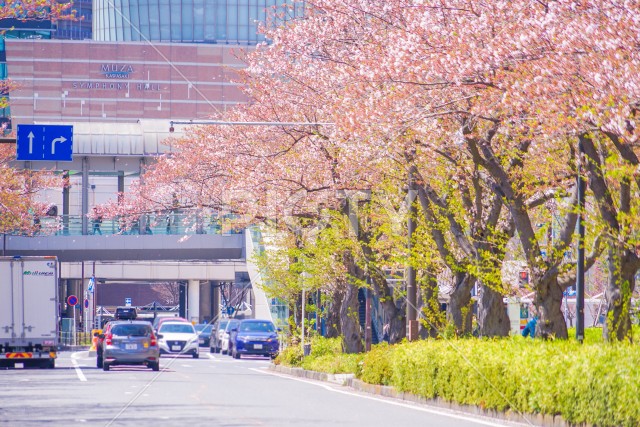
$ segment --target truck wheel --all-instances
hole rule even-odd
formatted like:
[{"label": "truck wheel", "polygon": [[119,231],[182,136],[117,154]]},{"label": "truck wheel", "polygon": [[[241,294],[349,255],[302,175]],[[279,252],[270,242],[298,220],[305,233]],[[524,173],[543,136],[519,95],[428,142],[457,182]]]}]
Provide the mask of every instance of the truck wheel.
[{"label": "truck wheel", "polygon": [[110,367],[108,363],[104,362],[103,361],[102,367],[104,371],[109,371]]}]

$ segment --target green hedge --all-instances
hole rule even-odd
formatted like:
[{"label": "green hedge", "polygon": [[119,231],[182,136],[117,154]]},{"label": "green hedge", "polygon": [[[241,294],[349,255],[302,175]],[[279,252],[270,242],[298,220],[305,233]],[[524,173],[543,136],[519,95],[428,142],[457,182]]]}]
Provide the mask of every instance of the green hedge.
[{"label": "green hedge", "polygon": [[300,367],[309,370],[323,372],[332,374],[345,373],[353,373],[357,371],[364,355],[362,354],[344,354],[342,351],[342,340],[339,338],[330,339],[321,337],[315,337],[310,339],[311,351],[309,356],[303,358],[303,353],[300,344],[291,345],[284,349],[273,362],[287,366]]},{"label": "green hedge", "polygon": [[398,389],[428,398],[438,397],[454,402],[501,410],[509,409],[526,413],[560,414],[571,423],[588,423],[600,426],[636,426],[640,424],[640,353],[635,345],[580,345],[573,341],[543,341],[515,337],[510,339],[494,340],[463,339],[459,340],[430,340],[376,348],[365,356],[358,376],[367,383],[391,385]]},{"label": "green hedge", "polygon": [[633,344],[603,344],[597,330],[588,330],[582,346],[574,340],[550,341],[523,338],[519,336],[503,339],[466,339],[430,340],[392,345],[382,344],[374,347],[371,352],[359,355],[348,355],[341,352],[341,341],[318,338],[311,340],[311,355],[303,358],[300,344],[287,348],[276,358],[276,363],[329,373],[354,373],[364,382],[392,386],[399,390],[430,398],[438,397],[454,402],[499,410],[510,410],[530,414],[559,414],[570,423],[587,423],[599,426],[640,426],[640,346]]}]

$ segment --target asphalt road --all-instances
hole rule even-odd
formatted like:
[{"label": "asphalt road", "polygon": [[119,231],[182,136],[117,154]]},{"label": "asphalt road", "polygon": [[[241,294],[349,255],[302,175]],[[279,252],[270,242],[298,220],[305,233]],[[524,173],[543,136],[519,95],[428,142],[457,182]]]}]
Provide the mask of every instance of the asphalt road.
[{"label": "asphalt road", "polygon": [[270,360],[245,358],[237,360],[221,355],[210,355],[205,349],[198,360],[187,357],[161,359],[161,372],[139,367],[113,367],[108,373],[96,368],[94,357],[89,358],[87,352],[60,353],[55,370],[18,368],[0,371],[0,425],[15,426],[149,426],[351,426],[487,426],[507,425],[499,421],[355,392],[344,386],[284,376],[268,370]]}]

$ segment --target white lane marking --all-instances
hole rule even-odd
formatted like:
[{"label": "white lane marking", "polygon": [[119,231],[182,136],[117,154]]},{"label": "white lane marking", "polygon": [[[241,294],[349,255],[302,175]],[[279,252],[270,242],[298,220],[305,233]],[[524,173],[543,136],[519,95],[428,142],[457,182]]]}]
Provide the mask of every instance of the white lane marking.
[{"label": "white lane marking", "polygon": [[335,389],[331,386],[321,383],[300,378],[292,377],[269,371],[252,368],[247,369],[263,374],[266,374],[276,376],[282,378],[306,383],[311,385],[318,386],[332,392],[339,393],[383,403],[410,409],[453,418],[484,425],[495,427],[503,427],[509,424],[492,422],[493,421],[474,418],[442,410],[427,408],[399,402],[392,400],[388,400],[344,390]]},{"label": "white lane marking", "polygon": [[193,365],[183,364],[180,366],[188,368],[192,368],[192,366]]},{"label": "white lane marking", "polygon": [[81,358],[86,359],[91,359],[93,358],[88,356],[89,352],[87,351],[79,351],[74,353],[71,356],[72,359],[77,359]]},{"label": "white lane marking", "polygon": [[76,359],[72,357],[71,361],[73,366],[80,381],[85,382],[87,381],[87,379],[82,372],[82,371]]}]

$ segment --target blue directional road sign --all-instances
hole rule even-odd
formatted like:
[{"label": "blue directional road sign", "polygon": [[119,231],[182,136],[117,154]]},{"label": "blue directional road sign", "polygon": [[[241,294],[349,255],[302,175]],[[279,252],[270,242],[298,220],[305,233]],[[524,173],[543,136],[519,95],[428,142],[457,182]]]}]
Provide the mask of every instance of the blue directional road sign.
[{"label": "blue directional road sign", "polygon": [[17,160],[30,161],[72,161],[73,147],[73,126],[69,125],[17,125]]}]

